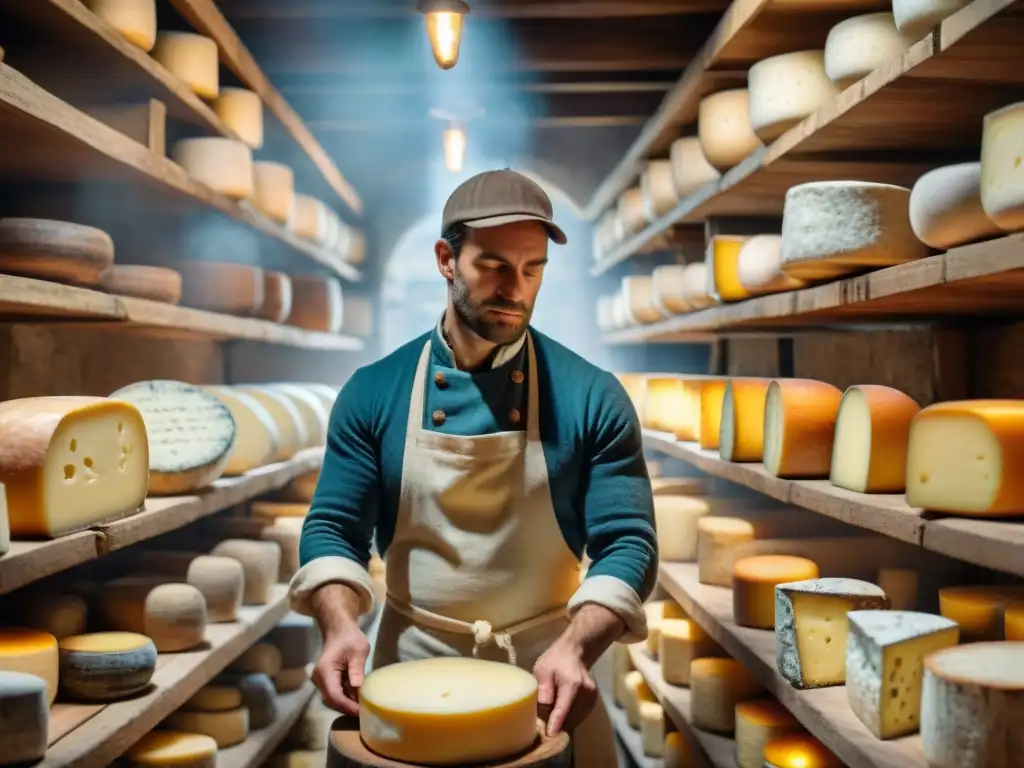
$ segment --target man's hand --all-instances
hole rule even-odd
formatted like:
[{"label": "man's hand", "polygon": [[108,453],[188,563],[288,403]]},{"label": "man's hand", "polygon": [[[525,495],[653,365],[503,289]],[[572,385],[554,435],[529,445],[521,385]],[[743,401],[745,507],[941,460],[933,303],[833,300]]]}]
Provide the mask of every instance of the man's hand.
[{"label": "man's hand", "polygon": [[357,624],[359,602],[358,595],[350,588],[341,584],[328,584],[316,591],[312,597],[311,605],[324,637],[323,650],[312,674],[312,680],[321,692],[322,699],[327,706],[344,714],[358,715],[358,690],[363,682],[365,667],[369,651],[369,641]]}]

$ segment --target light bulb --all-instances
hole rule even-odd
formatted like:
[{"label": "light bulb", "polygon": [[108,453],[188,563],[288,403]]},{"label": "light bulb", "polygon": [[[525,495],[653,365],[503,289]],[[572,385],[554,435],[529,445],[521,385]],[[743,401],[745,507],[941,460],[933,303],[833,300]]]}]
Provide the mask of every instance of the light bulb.
[{"label": "light bulb", "polygon": [[446,170],[452,173],[457,173],[461,172],[463,167],[466,147],[466,137],[465,133],[461,128],[453,126],[445,129],[443,137],[445,164]]},{"label": "light bulb", "polygon": [[420,12],[424,13],[427,33],[435,61],[441,69],[447,70],[455,66],[459,57],[463,17],[470,10],[468,4],[460,0],[420,0],[417,7]]}]

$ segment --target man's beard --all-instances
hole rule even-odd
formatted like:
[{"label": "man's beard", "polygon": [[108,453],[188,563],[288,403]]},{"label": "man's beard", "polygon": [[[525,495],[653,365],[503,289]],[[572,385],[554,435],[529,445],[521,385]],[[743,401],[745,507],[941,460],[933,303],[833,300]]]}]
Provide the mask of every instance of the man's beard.
[{"label": "man's beard", "polygon": [[[522,303],[509,301],[496,297],[485,302],[478,303],[473,301],[456,269],[452,283],[453,291],[453,304],[456,312],[461,321],[476,334],[487,341],[500,345],[510,344],[518,340],[526,331],[532,316],[532,308]],[[488,319],[487,309],[508,310],[523,313],[520,322],[513,324],[503,321]]]}]

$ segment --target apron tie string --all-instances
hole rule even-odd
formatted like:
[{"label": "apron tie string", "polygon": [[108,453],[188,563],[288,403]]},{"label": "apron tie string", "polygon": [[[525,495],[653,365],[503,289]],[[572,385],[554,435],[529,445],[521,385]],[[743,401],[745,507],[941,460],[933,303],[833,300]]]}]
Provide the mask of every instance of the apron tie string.
[{"label": "apron tie string", "polygon": [[474,645],[473,654],[476,658],[479,654],[479,649],[493,641],[496,646],[506,651],[511,665],[516,665],[516,653],[510,633],[506,630],[494,634],[492,623],[482,620],[478,620],[472,623],[472,630],[474,638]]}]

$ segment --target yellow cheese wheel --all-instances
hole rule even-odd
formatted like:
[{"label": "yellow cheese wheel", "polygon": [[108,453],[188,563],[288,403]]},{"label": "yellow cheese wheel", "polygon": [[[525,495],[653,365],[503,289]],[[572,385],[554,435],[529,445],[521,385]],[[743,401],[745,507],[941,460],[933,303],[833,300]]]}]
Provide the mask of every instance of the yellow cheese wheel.
[{"label": "yellow cheese wheel", "polygon": [[673,434],[677,439],[687,441],[697,441],[700,425],[700,409],[702,381],[698,379],[687,379],[683,377],[649,377],[646,382],[643,400],[643,426],[651,430]]},{"label": "yellow cheese wheel", "polygon": [[209,37],[193,33],[167,31],[158,33],[155,44],[151,51],[152,58],[166,68],[199,96],[208,99],[215,99],[219,92],[219,57],[217,43]]},{"label": "yellow cheese wheel", "polygon": [[804,732],[775,737],[767,742],[764,749],[764,768],[844,768],[844,764],[813,736]]},{"label": "yellow cheese wheel", "polygon": [[664,756],[663,760],[664,768],[691,768],[697,764],[693,744],[682,734],[676,730],[665,735]]},{"label": "yellow cheese wheel", "polygon": [[645,642],[645,648],[652,657],[657,658],[661,622],[666,619],[687,618],[686,612],[672,599],[650,601],[644,605],[648,629],[648,635]]},{"label": "yellow cheese wheel", "polygon": [[128,41],[146,52],[150,52],[155,45],[157,34],[157,10],[155,0],[85,0],[85,5],[95,14],[115,29]]},{"label": "yellow cheese wheel", "polygon": [[256,150],[262,148],[264,135],[262,102],[258,94],[246,88],[227,87],[221,88],[218,96],[213,103],[213,109],[225,124],[251,149]]},{"label": "yellow cheese wheel", "polygon": [[725,302],[744,300],[752,295],[742,284],[739,275],[739,257],[742,247],[748,238],[744,236],[724,235],[714,235],[708,244],[706,257],[709,271],[714,283],[714,294]]},{"label": "yellow cheese wheel", "polygon": [[172,150],[172,160],[182,167],[189,176],[218,193],[235,200],[244,200],[254,195],[254,175],[252,151],[243,141],[221,137],[196,137],[179,140]]},{"label": "yellow cheese wheel", "polygon": [[693,661],[691,665],[690,682],[693,725],[704,730],[722,733],[731,733],[735,726],[735,707],[738,702],[756,697],[763,692],[763,687],[739,661],[727,658],[701,658]]},{"label": "yellow cheese wheel", "polygon": [[735,563],[733,574],[733,603],[734,619],[738,626],[763,629],[775,629],[775,587],[779,584],[815,579],[819,577],[819,568],[814,562],[806,558],[784,555],[760,555],[741,559]]},{"label": "yellow cheese wheel", "polygon": [[59,671],[59,649],[57,639],[50,633],[28,628],[9,627],[0,629],[0,671],[17,672],[31,674],[43,679],[46,684],[47,703],[52,706],[57,694]]},{"label": "yellow cheese wheel", "polygon": [[982,585],[978,586],[966,586],[944,587],[939,590],[939,605],[941,615],[959,623],[962,642],[969,642],[1003,640],[1005,627],[1004,611],[1010,604],[1024,599],[1024,585]]},{"label": "yellow cheese wheel", "polygon": [[1019,641],[1024,640],[1024,601],[1008,604],[1004,610],[1004,632],[1005,640],[1010,641]]},{"label": "yellow cheese wheel", "polygon": [[657,702],[656,698],[640,672],[635,670],[626,674],[624,680],[624,687],[626,694],[625,707],[628,724],[635,729],[640,729],[640,702]]},{"label": "yellow cheese wheel", "polygon": [[767,390],[764,417],[763,464],[770,475],[783,478],[827,478],[830,471],[836,418],[842,393],[839,389],[828,383],[807,379],[779,379],[772,382]]},{"label": "yellow cheese wheel", "polygon": [[784,706],[774,699],[756,699],[738,703],[735,710],[735,732],[737,752],[737,768],[764,768],[764,747],[768,741],[779,736],[802,730],[798,721]]},{"label": "yellow cheese wheel", "polygon": [[763,445],[766,396],[771,380],[755,378],[736,378],[728,380],[723,399],[719,443],[719,450],[722,460],[738,462],[760,462],[763,457]]},{"label": "yellow cheese wheel", "polygon": [[708,450],[715,450],[719,449],[721,419],[727,379],[717,379],[713,380],[706,380],[701,391],[701,412],[699,436],[699,444],[701,449]]},{"label": "yellow cheese wheel", "polygon": [[128,750],[126,756],[133,768],[216,768],[218,744],[214,738],[204,734],[165,730],[155,730],[146,734]]},{"label": "yellow cheese wheel", "polygon": [[675,618],[662,619],[659,626],[657,655],[664,681],[673,685],[689,685],[691,665],[694,659],[706,657],[717,657],[726,655],[714,640],[693,619]]}]

